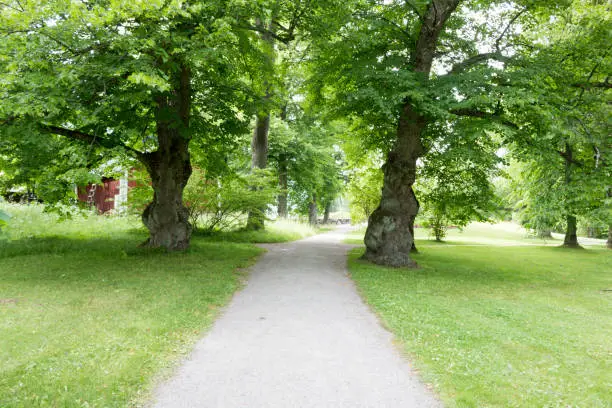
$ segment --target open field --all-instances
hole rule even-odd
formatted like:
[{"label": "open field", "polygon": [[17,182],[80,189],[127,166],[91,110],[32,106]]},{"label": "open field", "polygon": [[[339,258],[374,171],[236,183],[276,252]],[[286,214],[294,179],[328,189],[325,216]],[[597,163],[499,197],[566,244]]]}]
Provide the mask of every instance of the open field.
[{"label": "open field", "polygon": [[14,215],[0,243],[0,406],[4,408],[41,406],[64,407],[124,407],[144,400],[156,379],[169,373],[171,368],[211,324],[221,308],[241,285],[245,274],[238,269],[248,266],[262,250],[246,242],[273,242],[293,239],[315,232],[298,226],[278,226],[265,233],[228,233],[224,242],[215,242],[218,237],[194,238],[191,249],[185,253],[167,253],[136,248],[147,237],[137,219],[102,217],[76,218],[59,223],[55,215],[42,213],[38,206],[24,207],[4,205]]},{"label": "open field", "polygon": [[[449,407],[609,407],[612,400],[612,252],[598,247],[581,250],[531,245],[536,240],[525,238],[520,232],[488,231],[469,230],[462,241],[458,232],[449,234],[450,244],[421,240],[416,242],[422,252],[414,257],[422,268],[416,270],[383,268],[358,260],[364,249],[354,248],[349,261],[351,274],[363,296],[398,339],[400,348],[411,357],[424,380],[432,385]],[[353,241],[359,239],[356,231]]]},{"label": "open field", "polygon": [[[563,242],[563,235],[559,234],[553,234],[553,239],[542,239],[535,237],[523,228],[514,223],[508,222],[502,222],[497,224],[481,223],[472,223],[462,230],[458,229],[449,229],[444,242],[436,242],[433,237],[429,229],[423,228],[415,228],[415,234],[416,244],[418,248],[434,246],[477,245],[510,246],[560,246]],[[359,227],[347,235],[345,242],[362,246],[365,227]],[[605,247],[606,241],[602,239],[594,239],[579,237],[579,241],[581,245],[589,247]]]}]

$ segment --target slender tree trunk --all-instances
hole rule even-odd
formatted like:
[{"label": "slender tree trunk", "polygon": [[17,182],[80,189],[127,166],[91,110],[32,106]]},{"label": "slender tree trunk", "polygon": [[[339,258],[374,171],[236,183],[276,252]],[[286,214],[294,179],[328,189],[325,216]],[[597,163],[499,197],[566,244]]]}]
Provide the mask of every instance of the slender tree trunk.
[{"label": "slender tree trunk", "polygon": [[[418,265],[409,257],[414,243],[413,229],[415,219],[419,209],[419,204],[412,189],[416,176],[416,161],[424,153],[420,136],[427,125],[427,119],[415,110],[410,100],[406,100],[399,116],[396,141],[388,155],[383,170],[384,174],[382,195],[380,204],[370,217],[364,240],[366,246],[365,259],[378,264],[397,267],[402,266],[416,267]],[[439,37],[447,20],[458,5],[461,0],[437,0],[432,2],[422,17],[421,25],[414,49],[410,56],[410,66],[415,73],[420,74],[423,82],[428,80]]]},{"label": "slender tree trunk", "polygon": [[[268,151],[268,138],[270,123],[270,107],[268,106],[272,96],[270,92],[270,88],[268,80],[264,78],[264,86],[266,90],[263,100],[263,109],[257,114],[255,127],[252,140],[252,163],[251,168],[265,169],[267,167]],[[269,26],[265,28],[265,23],[259,19],[256,21],[256,25],[263,29],[262,39],[270,49],[266,59],[271,68],[274,64],[274,39],[273,35],[274,29],[274,16]],[[265,208],[261,208],[256,211],[249,212],[247,222],[247,229],[256,230],[260,230],[265,228]]]},{"label": "slender tree trunk", "polygon": [[311,201],[309,205],[309,224],[315,226],[317,223],[318,216],[317,205],[317,198],[316,193],[313,193],[312,196]]},{"label": "slender tree trunk", "polygon": [[328,223],[331,209],[331,202],[327,202],[325,206],[323,221],[323,224],[327,224]]},{"label": "slender tree trunk", "polygon": [[[415,215],[410,217],[409,224],[409,231],[413,239],[410,252],[413,253],[419,253],[419,252],[416,246],[414,238],[414,224],[416,217],[416,213]],[[420,205],[417,199],[417,208],[420,208]],[[416,201],[416,197],[415,195],[415,199]]]},{"label": "slender tree trunk", "polygon": [[[568,247],[576,248],[580,247],[577,238],[577,220],[575,215],[573,215],[571,209],[567,208],[567,213],[566,218],[567,226],[563,246]],[[571,185],[572,179],[572,170],[573,152],[569,143],[565,143],[565,151],[563,156],[565,160],[565,182],[567,189]]]},{"label": "slender tree trunk", "polygon": [[[188,68],[183,67],[175,90],[172,94],[160,96],[157,100],[157,127],[158,149],[154,152],[142,154],[140,159],[146,167],[152,181],[152,187],[154,191],[153,201],[147,206],[142,215],[142,220],[150,233],[150,238],[142,245],[150,247],[164,247],[170,250],[183,250],[189,246],[192,229],[189,219],[189,212],[183,204],[183,191],[192,172],[189,150],[189,120],[191,101],[190,73]],[[169,119],[178,116],[180,121]]]},{"label": "slender tree trunk", "polygon": [[[606,241],[606,246],[609,248],[607,249],[612,249],[612,224],[609,224],[608,227],[608,241]],[[608,198],[612,198],[612,188],[608,188]]]},{"label": "slender tree trunk", "polygon": [[[268,137],[270,121],[270,112],[257,115],[257,116],[255,129],[253,135],[251,147],[252,147],[252,169],[264,169],[267,167],[268,151]],[[265,208],[261,208],[256,211],[249,211],[246,228],[252,230],[260,230],[265,228]],[[266,94],[266,99],[269,99],[269,94]]]},{"label": "slender tree trunk", "polygon": [[288,216],[288,169],[286,156],[281,155],[279,162],[279,182],[280,192],[278,196],[278,216],[281,218],[286,219]]}]

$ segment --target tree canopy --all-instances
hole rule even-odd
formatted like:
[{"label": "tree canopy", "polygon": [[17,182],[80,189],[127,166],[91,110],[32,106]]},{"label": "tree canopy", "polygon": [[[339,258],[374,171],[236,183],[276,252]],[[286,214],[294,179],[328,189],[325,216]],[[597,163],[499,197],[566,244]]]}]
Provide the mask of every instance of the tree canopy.
[{"label": "tree canopy", "polygon": [[[610,141],[609,137],[610,7],[606,1],[482,0],[398,0],[300,1],[264,0],[252,3],[239,0],[189,1],[7,1],[0,3],[0,155],[4,184],[51,185],[52,175],[62,174],[64,184],[44,196],[56,201],[73,183],[93,181],[92,168],[113,156],[140,161],[150,176],[154,197],[141,216],[151,235],[146,245],[178,249],[187,248],[192,228],[182,195],[192,172],[192,155],[210,175],[228,168],[228,157],[245,146],[245,135],[251,133],[251,166],[276,170],[280,188],[278,211],[282,217],[288,214],[288,201],[313,213],[319,205],[323,211],[342,189],[343,179],[338,166],[345,158],[342,148],[354,151],[346,155],[352,187],[359,189],[359,177],[367,178],[367,188],[383,181],[379,196],[371,187],[363,216],[369,216],[365,258],[385,265],[412,266],[413,226],[421,204],[430,213],[443,214],[450,223],[463,224],[472,219],[485,219],[494,199],[490,181],[499,172],[501,147],[533,169],[546,169],[550,198],[569,226],[577,216],[588,215],[609,223]],[[373,158],[380,158],[383,173],[377,177]],[[370,163],[359,169],[360,157],[369,157]]]}]

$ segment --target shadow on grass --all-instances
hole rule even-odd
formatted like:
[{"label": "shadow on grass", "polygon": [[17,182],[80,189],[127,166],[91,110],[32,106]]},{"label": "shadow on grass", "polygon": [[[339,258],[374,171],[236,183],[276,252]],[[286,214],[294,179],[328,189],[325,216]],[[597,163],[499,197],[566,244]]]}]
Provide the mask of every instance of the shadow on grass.
[{"label": "shadow on grass", "polygon": [[72,234],[70,237],[62,236],[33,237],[14,240],[8,240],[0,241],[0,259],[5,258],[21,256],[49,254],[65,254],[73,252],[78,253],[112,253],[119,250],[128,251],[150,251],[137,246],[146,239],[146,234],[138,230],[126,232],[120,235],[97,237],[88,236],[76,237]]}]

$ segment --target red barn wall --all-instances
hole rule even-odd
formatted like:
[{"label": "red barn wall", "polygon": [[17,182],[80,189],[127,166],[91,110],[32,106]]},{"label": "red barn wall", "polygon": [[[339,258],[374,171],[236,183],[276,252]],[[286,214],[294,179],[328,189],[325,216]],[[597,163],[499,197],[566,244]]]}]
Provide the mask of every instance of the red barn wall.
[{"label": "red barn wall", "polygon": [[[104,213],[114,209],[114,200],[116,195],[119,194],[119,180],[104,178],[102,180],[102,184],[98,184],[95,192],[94,201],[95,206],[99,213]],[[93,186],[91,183],[84,188],[78,188],[78,198],[80,202],[88,203],[88,195]]]}]

